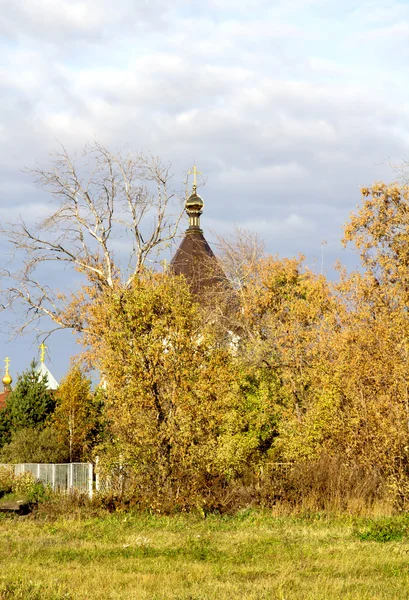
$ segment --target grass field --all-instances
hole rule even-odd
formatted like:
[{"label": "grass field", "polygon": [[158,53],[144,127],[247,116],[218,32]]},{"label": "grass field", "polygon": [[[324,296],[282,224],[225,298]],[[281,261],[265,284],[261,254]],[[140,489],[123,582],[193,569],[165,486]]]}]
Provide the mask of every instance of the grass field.
[{"label": "grass field", "polygon": [[153,516],[145,515],[115,514],[102,517],[62,518],[3,517],[0,521],[1,542],[0,599],[46,600],[79,599],[176,599],[185,600],[280,599],[325,600],[348,599],[409,599],[409,541],[406,535],[409,519],[402,517],[369,520],[313,516],[309,518],[275,517],[255,512],[247,512],[234,517]]}]

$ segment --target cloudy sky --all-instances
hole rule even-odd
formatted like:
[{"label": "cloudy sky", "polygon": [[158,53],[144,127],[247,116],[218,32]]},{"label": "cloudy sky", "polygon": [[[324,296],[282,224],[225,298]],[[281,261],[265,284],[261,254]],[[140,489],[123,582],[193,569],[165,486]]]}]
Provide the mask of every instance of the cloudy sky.
[{"label": "cloudy sky", "polygon": [[[0,219],[10,221],[19,215],[36,215],[48,198],[41,198],[22,168],[48,163],[48,155],[60,140],[69,150],[81,149],[85,142],[97,139],[114,150],[128,144],[132,149],[150,151],[172,163],[176,181],[180,181],[195,159],[207,182],[201,192],[206,204],[202,224],[206,232],[228,233],[234,224],[259,232],[271,252],[283,255],[305,254],[310,265],[321,264],[321,243],[325,239],[325,268],[328,273],[337,256],[352,266],[356,258],[340,249],[341,226],[360,200],[359,188],[376,180],[394,179],[390,166],[409,157],[409,0],[239,0],[166,1],[153,0],[0,0]],[[10,355],[13,374],[25,368],[37,351],[33,335],[8,344],[6,335],[0,336],[1,355]],[[49,341],[49,366],[58,379],[63,375],[75,350],[73,337],[60,334]]]}]

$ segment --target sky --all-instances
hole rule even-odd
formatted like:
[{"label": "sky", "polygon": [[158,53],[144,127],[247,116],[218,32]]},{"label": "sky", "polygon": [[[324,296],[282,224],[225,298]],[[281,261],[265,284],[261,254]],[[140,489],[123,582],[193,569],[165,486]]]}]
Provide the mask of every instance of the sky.
[{"label": "sky", "polygon": [[[390,181],[396,178],[392,167],[409,158],[409,0],[269,0],[207,0],[186,2],[179,0],[0,0],[0,221],[13,223],[21,213],[31,223],[53,200],[37,190],[24,168],[49,165],[49,155],[60,141],[71,153],[96,139],[114,151],[127,146],[136,151],[150,152],[171,163],[175,183],[181,182],[194,161],[202,173],[206,184],[199,190],[206,204],[201,224],[210,243],[214,234],[229,234],[235,225],[260,233],[269,252],[283,256],[306,255],[307,265],[320,270],[324,247],[324,271],[330,275],[333,262],[338,258],[352,268],[358,263],[357,256],[341,248],[342,226],[360,201],[360,188],[379,180]],[[12,375],[25,369],[38,352],[35,332],[9,342],[5,324],[10,315],[1,314],[0,371],[2,355],[10,357]],[[70,356],[79,351],[73,335],[64,332],[49,338],[47,364],[57,380],[67,372]],[[50,278],[63,286],[65,274],[52,271]],[[8,258],[6,240],[0,240],[3,265]]]}]

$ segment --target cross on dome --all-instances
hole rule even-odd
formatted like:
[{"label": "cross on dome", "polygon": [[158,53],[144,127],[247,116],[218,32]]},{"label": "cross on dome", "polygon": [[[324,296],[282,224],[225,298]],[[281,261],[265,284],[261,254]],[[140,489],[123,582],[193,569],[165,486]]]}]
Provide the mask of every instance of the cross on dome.
[{"label": "cross on dome", "polygon": [[188,171],[188,175],[193,175],[193,190],[195,193],[197,186],[197,176],[203,174],[197,170],[196,164],[194,164],[194,165],[190,171]]},{"label": "cross on dome", "polygon": [[45,362],[45,351],[47,348],[43,341],[42,343],[39,347],[40,351],[41,349],[40,356],[40,362],[43,363]]}]

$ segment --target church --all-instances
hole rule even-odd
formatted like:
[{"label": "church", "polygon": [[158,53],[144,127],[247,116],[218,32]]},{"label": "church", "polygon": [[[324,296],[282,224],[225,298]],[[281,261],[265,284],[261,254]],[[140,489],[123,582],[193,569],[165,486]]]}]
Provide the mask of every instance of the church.
[{"label": "church", "polygon": [[189,225],[181,242],[170,264],[171,271],[176,275],[183,275],[186,279],[193,294],[198,297],[205,290],[213,287],[225,279],[216,258],[212,250],[204,236],[200,224],[200,218],[203,212],[204,202],[197,192],[196,167],[193,168],[194,180],[192,192],[185,202],[185,209],[189,219]]},{"label": "church", "polygon": [[[194,176],[192,191],[185,203],[185,210],[188,216],[188,227],[180,244],[169,265],[171,273],[184,276],[194,297],[208,310],[208,317],[213,321],[220,320],[221,313],[225,316],[232,313],[237,307],[237,299],[236,294],[223,269],[206,239],[201,228],[200,219],[203,212],[204,204],[203,200],[197,192],[197,171],[195,165],[191,172]],[[236,341],[238,331],[234,333],[226,329],[223,335],[227,335],[227,342],[230,346],[234,337]]]},{"label": "church", "polygon": [[[57,381],[54,377],[45,363],[45,353],[46,347],[44,343],[39,346],[40,352],[40,361],[36,368],[37,373],[42,377],[47,377],[47,389],[55,391],[59,385]],[[3,390],[0,394],[0,410],[6,406],[7,397],[11,390],[11,385],[13,381],[9,371],[10,360],[7,356],[5,360],[5,374],[2,379],[3,386]]]}]

